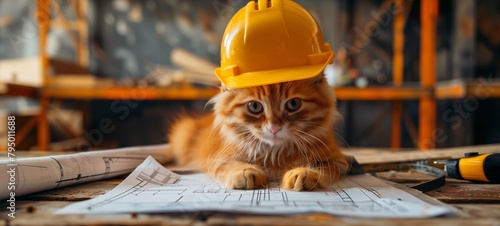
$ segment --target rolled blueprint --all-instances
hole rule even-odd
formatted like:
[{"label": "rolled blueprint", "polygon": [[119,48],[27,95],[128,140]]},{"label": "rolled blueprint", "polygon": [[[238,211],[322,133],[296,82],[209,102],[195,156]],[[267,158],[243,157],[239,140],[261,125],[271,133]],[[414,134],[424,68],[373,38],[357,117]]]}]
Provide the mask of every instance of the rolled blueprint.
[{"label": "rolled blueprint", "polygon": [[132,172],[141,163],[149,156],[153,157],[158,161],[163,164],[167,163],[172,160],[172,156],[167,153],[168,144],[155,145],[131,147],[114,149],[99,151],[94,151],[63,155],[27,158],[12,158],[8,160],[0,160],[0,199],[17,197],[41,191],[77,184],[104,179]]}]

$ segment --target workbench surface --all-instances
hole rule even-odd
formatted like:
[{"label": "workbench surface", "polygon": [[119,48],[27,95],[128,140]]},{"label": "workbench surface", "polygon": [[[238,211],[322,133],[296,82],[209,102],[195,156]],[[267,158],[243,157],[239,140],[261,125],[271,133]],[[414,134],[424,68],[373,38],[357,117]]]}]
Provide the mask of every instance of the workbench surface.
[{"label": "workbench surface", "polygon": [[269,216],[224,214],[192,213],[170,214],[137,214],[133,213],[127,214],[99,215],[54,215],[53,212],[71,203],[89,199],[105,193],[120,183],[126,176],[122,176],[117,178],[56,189],[16,198],[16,219],[7,216],[7,202],[0,202],[0,226],[5,225],[66,225],[70,224],[89,225],[184,225],[189,224],[212,225],[242,224],[249,225],[323,225],[327,224],[350,225],[417,225],[421,226],[428,225],[500,225],[500,185],[490,184],[479,184],[450,179],[445,186],[425,194],[458,209],[459,213],[451,217],[442,217],[427,219],[370,219],[338,217],[326,214],[302,214],[290,216]]}]

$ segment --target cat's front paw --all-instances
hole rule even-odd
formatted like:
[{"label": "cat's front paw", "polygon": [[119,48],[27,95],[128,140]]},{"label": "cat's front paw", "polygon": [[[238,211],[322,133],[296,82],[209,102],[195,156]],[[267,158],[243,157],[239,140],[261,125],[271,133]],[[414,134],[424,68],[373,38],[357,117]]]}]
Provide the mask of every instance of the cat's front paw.
[{"label": "cat's front paw", "polygon": [[326,183],[323,181],[321,181],[321,173],[317,170],[311,169],[303,167],[299,167],[291,170],[286,173],[283,178],[282,183],[282,188],[284,189],[298,191],[305,191],[317,189],[322,189],[326,187]]},{"label": "cat's front paw", "polygon": [[268,183],[268,179],[267,175],[263,170],[258,168],[254,166],[247,166],[242,168],[233,170],[230,173],[229,171],[225,181],[226,188],[227,187],[230,189],[256,189],[265,187]]}]

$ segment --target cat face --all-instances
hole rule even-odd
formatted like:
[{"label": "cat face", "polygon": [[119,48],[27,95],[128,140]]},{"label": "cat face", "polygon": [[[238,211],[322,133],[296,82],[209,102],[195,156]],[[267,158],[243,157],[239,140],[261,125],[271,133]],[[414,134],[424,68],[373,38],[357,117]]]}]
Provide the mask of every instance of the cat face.
[{"label": "cat face", "polygon": [[318,78],[254,87],[230,90],[223,92],[213,99],[216,118],[215,123],[221,126],[221,130],[231,142],[252,143],[256,145],[267,145],[271,147],[278,147],[293,144],[301,140],[308,143],[320,137],[322,133],[331,133],[335,112],[335,99],[331,88],[327,84],[323,76],[319,74]]}]

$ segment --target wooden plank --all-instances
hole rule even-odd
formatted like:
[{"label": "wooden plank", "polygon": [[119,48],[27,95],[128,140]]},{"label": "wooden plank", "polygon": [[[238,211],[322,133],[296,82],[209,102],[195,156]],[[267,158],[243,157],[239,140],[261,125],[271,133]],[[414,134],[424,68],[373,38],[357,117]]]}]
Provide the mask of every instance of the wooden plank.
[{"label": "wooden plank", "polygon": [[102,99],[115,100],[119,99],[142,100],[190,100],[209,99],[219,93],[219,89],[213,88],[208,88],[204,89],[188,87],[178,88],[166,88],[144,87],[131,88],[117,87],[111,88],[76,88],[72,89],[58,88],[49,88],[45,90],[46,95],[51,98],[68,99]]},{"label": "wooden plank", "polygon": [[[52,98],[71,99],[159,99],[181,99],[185,100],[194,99],[208,99],[219,93],[219,88],[204,88],[184,87],[178,88],[172,87],[168,88],[146,87],[111,87],[109,88],[90,88],[80,89],[50,88],[46,89],[47,95]],[[416,100],[423,96],[428,96],[432,94],[418,87],[370,87],[366,88],[344,87],[334,88],[338,100]]]},{"label": "wooden plank", "polygon": [[347,218],[337,217],[327,214],[302,214],[291,216],[270,216],[226,214],[215,214],[204,217],[202,215],[194,213],[172,214],[163,214],[159,215],[149,214],[125,214],[95,215],[91,216],[81,215],[53,215],[53,211],[73,203],[68,201],[40,201],[36,202],[18,201],[17,203],[16,219],[9,221],[9,225],[65,225],[78,223],[80,225],[141,225],[160,224],[177,225],[196,224],[219,225],[331,225],[426,225],[495,225],[500,219],[500,205],[481,205],[459,204],[454,206],[466,212],[471,217],[465,218],[447,218],[417,219],[377,219]]},{"label": "wooden plank", "polygon": [[96,88],[100,89],[113,87],[115,80],[111,79],[98,78],[93,75],[89,74],[58,74],[55,76],[53,76],[48,80],[47,89],[91,89]]},{"label": "wooden plank", "polygon": [[[466,92],[470,97],[476,93],[481,93],[490,97],[500,97],[500,84],[494,83],[487,86],[479,82],[469,82],[471,84],[460,82],[449,84],[444,84],[437,88],[435,92],[431,89],[427,90],[419,87],[369,87],[365,88],[347,87],[338,87],[334,88],[335,93],[338,100],[363,100],[370,101],[393,100],[417,100],[422,97],[431,97],[435,95],[438,99],[459,98],[465,96]],[[127,98],[134,99],[187,99],[208,99],[220,92],[218,88],[171,87],[167,88],[149,87],[119,87],[74,89],[50,87],[45,91],[51,98],[72,99],[123,99]]]},{"label": "wooden plank", "polygon": [[89,73],[88,69],[81,66],[72,62],[67,61],[58,59],[49,59],[49,64],[54,70],[54,74],[87,74]]},{"label": "wooden plank", "polygon": [[5,60],[0,60],[0,82],[2,82],[20,85],[36,87],[40,87],[42,84],[41,65],[41,61],[35,57],[30,58],[13,59]]},{"label": "wooden plank", "polygon": [[21,85],[17,84],[7,83],[0,82],[0,96],[14,96],[21,97],[34,98],[32,99],[37,98],[38,94],[38,89],[32,86]]},{"label": "wooden plank", "polygon": [[[16,204],[16,219],[8,219],[10,225],[44,225],[48,226],[67,225],[72,225],[76,224],[81,225],[178,225],[201,224],[201,221],[195,219],[195,214],[180,214],[174,215],[164,214],[160,215],[146,214],[117,214],[95,215],[54,215],[53,212],[67,205],[74,203],[75,202],[61,201],[41,201],[37,202],[19,201]],[[2,209],[6,208],[1,203]]]},{"label": "wooden plank", "polygon": [[446,218],[446,217],[426,219],[378,219],[346,218],[338,217],[327,214],[301,214],[290,216],[271,216],[253,215],[219,214],[205,215],[198,213],[166,214],[157,215],[151,214],[119,214],[95,215],[90,216],[84,215],[59,215],[55,216],[53,212],[65,206],[74,203],[67,201],[40,201],[36,202],[22,201],[17,201],[16,219],[9,221],[10,225],[65,225],[78,223],[80,225],[139,225],[162,224],[175,225],[196,224],[219,225],[327,225],[420,225],[424,224],[433,225],[492,225],[500,220],[500,215],[496,213],[500,210],[500,205],[467,205],[461,204],[455,206],[469,214],[470,218]]},{"label": "wooden plank", "polygon": [[217,66],[208,60],[200,57],[184,49],[180,48],[174,48],[171,52],[170,58],[172,63],[175,65],[188,70],[203,74],[211,75],[216,81],[217,79],[214,72]]},{"label": "wooden plank", "polygon": [[494,144],[492,145],[484,145],[461,147],[436,149],[435,151],[427,152],[423,152],[416,150],[405,150],[396,152],[392,149],[381,149],[361,148],[343,149],[344,154],[353,155],[360,164],[371,164],[393,162],[406,162],[429,159],[444,158],[456,158],[463,157],[465,153],[470,152],[489,153],[500,152],[500,144]]},{"label": "wooden plank", "polygon": [[[432,201],[432,197],[444,202],[455,203],[454,207],[465,212],[465,216],[444,217],[425,219],[371,219],[338,217],[327,214],[303,214],[288,216],[273,216],[226,214],[186,213],[153,215],[155,214],[120,214],[83,216],[77,215],[53,215],[54,211],[74,202],[93,198],[114,188],[124,177],[100,181],[52,190],[18,198],[16,205],[16,220],[9,221],[9,225],[65,225],[77,223],[83,225],[138,225],[163,224],[167,225],[190,224],[224,225],[231,224],[260,225],[375,225],[420,225],[424,224],[431,225],[493,225],[500,221],[500,195],[500,189],[499,185],[483,184],[459,183],[455,181],[449,181],[448,185],[435,191],[429,192],[424,195],[418,192],[408,192],[433,204],[438,204]],[[499,150],[500,145],[486,145],[481,146],[458,148],[451,148],[445,152],[456,154],[460,152],[475,150],[481,152],[494,150]],[[374,155],[391,151],[385,150],[365,149],[366,153]],[[411,177],[425,179],[425,175],[412,174]],[[410,153],[440,153],[432,152],[410,151]],[[30,156],[44,152],[27,152]],[[0,208],[5,208],[6,203],[0,203]],[[400,155],[406,152],[402,151],[396,153]],[[477,203],[495,203],[493,204],[476,204]],[[464,204],[469,202],[474,204]]]},{"label": "wooden plank", "polygon": [[421,219],[375,219],[371,218],[367,219],[357,218],[340,218],[327,215],[307,215],[295,217],[261,216],[255,217],[257,216],[220,216],[210,217],[206,224],[209,225],[344,225],[348,226],[353,225],[366,225],[379,226],[402,225],[414,226],[431,225],[446,225],[467,226],[496,225],[499,219],[490,217],[489,218],[471,219],[443,218]]},{"label": "wooden plank", "polygon": [[466,82],[462,80],[451,80],[453,81],[441,82],[439,83],[436,88],[435,93],[436,98],[441,100],[444,99],[456,99],[465,97],[467,94]]},{"label": "wooden plank", "polygon": [[416,100],[422,97],[426,96],[430,96],[432,93],[425,90],[419,87],[398,87],[390,86],[388,87],[369,87],[365,88],[347,87],[338,87],[334,88],[336,97],[339,100],[362,100],[366,101],[385,100]]},{"label": "wooden plank", "polygon": [[425,193],[443,202],[448,203],[472,203],[476,204],[481,203],[500,204],[500,186],[493,184],[477,184],[469,183],[465,184],[448,184],[441,188]]},{"label": "wooden plank", "polygon": [[469,217],[478,218],[489,218],[494,217],[499,218],[500,216],[500,205],[490,204],[453,204],[452,206],[469,215]]},{"label": "wooden plank", "polygon": [[484,145],[461,147],[447,148],[437,149],[433,151],[424,152],[416,150],[396,151],[392,149],[372,149],[368,148],[356,149],[342,149],[344,154],[354,156],[360,164],[372,164],[392,162],[407,162],[421,160],[442,158],[443,159],[464,157],[464,153],[470,152],[487,153],[500,153],[500,144],[493,144],[491,145]]},{"label": "wooden plank", "polygon": [[437,99],[458,99],[462,98],[473,97],[481,100],[489,98],[500,98],[500,81],[497,79],[493,80],[489,80],[482,78],[481,79],[469,80],[455,80],[444,82],[439,82],[439,83],[435,91],[435,95]]},{"label": "wooden plank", "polygon": [[[493,225],[500,220],[500,205],[472,205],[458,204],[454,206],[465,212],[466,216],[443,217],[427,219],[371,219],[338,217],[327,214],[303,214],[283,216],[274,216],[227,214],[190,213],[168,214],[157,215],[153,214],[120,214],[98,215],[54,215],[53,212],[76,201],[89,199],[108,191],[118,184],[123,178],[117,178],[104,181],[100,181],[48,191],[19,198],[16,204],[17,208],[15,220],[9,221],[9,225],[65,225],[77,223],[81,225],[148,225],[152,224],[165,225],[193,224],[222,225],[234,224],[255,225],[382,225],[420,225],[424,224],[431,225]],[[492,185],[467,184],[469,190],[478,189],[475,193],[471,192],[468,196],[490,198],[478,193],[489,190],[489,194],[498,196],[500,187]],[[453,193],[456,183],[438,192],[425,194],[439,199],[444,195]],[[6,204],[0,202],[0,208],[4,208]],[[467,188],[460,183],[461,188]],[[466,194],[462,193],[461,200]],[[479,201],[476,197],[475,202]]]},{"label": "wooden plank", "polygon": [[484,99],[491,98],[500,98],[500,82],[499,80],[483,79],[478,79],[467,83],[467,96],[471,97],[475,97],[482,100]]},{"label": "wooden plank", "polygon": [[7,94],[8,90],[8,85],[5,83],[0,82],[0,95],[3,95]]}]

